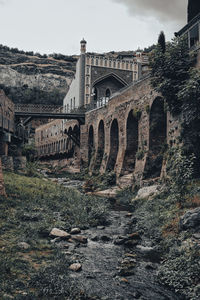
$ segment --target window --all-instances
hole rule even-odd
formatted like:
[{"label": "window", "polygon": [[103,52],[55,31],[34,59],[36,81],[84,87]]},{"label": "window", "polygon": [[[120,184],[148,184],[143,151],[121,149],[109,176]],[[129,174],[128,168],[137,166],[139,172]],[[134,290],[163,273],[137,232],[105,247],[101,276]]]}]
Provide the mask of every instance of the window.
[{"label": "window", "polygon": [[87,76],[86,79],[86,83],[89,84],[89,76]]},{"label": "window", "polygon": [[110,59],[109,63],[109,67],[112,67],[112,61]]},{"label": "window", "polygon": [[98,93],[97,88],[93,88],[93,94],[92,92],[93,96],[93,100],[96,101],[97,101],[98,95]]},{"label": "window", "polygon": [[108,99],[111,95],[111,93],[110,89],[107,89],[106,92],[106,97],[108,97]]},{"label": "window", "polygon": [[74,98],[74,109],[75,107],[75,96]]},{"label": "window", "polygon": [[120,68],[120,62],[118,62],[118,68]]},{"label": "window", "polygon": [[98,67],[98,58],[96,58],[96,64]]},{"label": "window", "polygon": [[94,58],[91,59],[91,64],[94,65]]},{"label": "window", "polygon": [[89,100],[89,96],[87,94],[86,99],[86,104],[88,104]]},{"label": "window", "polygon": [[105,63],[104,61],[105,66],[107,66],[107,59],[105,59]]},{"label": "window", "polygon": [[116,63],[117,62],[113,61],[113,68],[116,68]]},{"label": "window", "polygon": [[91,73],[90,72],[89,67],[87,67],[87,74]]},{"label": "window", "polygon": [[70,108],[72,109],[72,104],[73,106],[72,98],[71,100],[71,104]]},{"label": "window", "polygon": [[195,25],[189,32],[190,40],[190,47],[192,47],[198,44],[199,40],[199,24]]},{"label": "window", "polygon": [[130,64],[126,63],[126,69],[129,69],[129,65]]}]

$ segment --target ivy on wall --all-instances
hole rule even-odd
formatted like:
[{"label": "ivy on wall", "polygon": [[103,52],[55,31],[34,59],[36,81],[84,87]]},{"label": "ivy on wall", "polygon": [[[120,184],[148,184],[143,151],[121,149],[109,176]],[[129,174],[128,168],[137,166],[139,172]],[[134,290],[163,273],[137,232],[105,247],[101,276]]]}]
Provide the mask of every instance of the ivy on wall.
[{"label": "ivy on wall", "polygon": [[151,82],[156,91],[162,94],[166,101],[169,110],[172,115],[181,115],[182,122],[181,127],[181,137],[183,144],[183,150],[186,155],[194,154],[196,158],[195,166],[196,174],[200,175],[200,96],[200,70],[195,68],[196,55],[194,52],[190,54],[186,40],[183,38],[176,38],[171,42],[166,44],[166,49],[165,53],[159,43],[151,56],[151,66],[152,70],[151,72],[152,78]]}]

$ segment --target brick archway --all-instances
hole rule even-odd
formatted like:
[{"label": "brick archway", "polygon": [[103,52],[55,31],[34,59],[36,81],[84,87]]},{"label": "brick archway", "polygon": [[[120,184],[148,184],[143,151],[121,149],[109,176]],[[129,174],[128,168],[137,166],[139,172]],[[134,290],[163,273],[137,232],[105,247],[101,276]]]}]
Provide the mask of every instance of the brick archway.
[{"label": "brick archway", "polygon": [[107,166],[107,170],[111,171],[114,170],[116,162],[119,149],[119,128],[117,119],[114,119],[112,122],[110,130],[110,151]]},{"label": "brick archway", "polygon": [[136,159],[136,155],[138,148],[138,120],[136,116],[134,116],[134,112],[135,111],[131,110],[128,115],[128,116],[126,124],[126,147],[123,164],[122,168],[122,172],[120,173],[124,174],[122,175],[131,173],[134,171]]},{"label": "brick archway", "polygon": [[157,97],[154,101],[151,107],[149,119],[149,150],[145,166],[144,173],[144,179],[161,177],[160,176],[160,175],[162,167],[163,157],[163,153],[164,147],[166,143],[167,133],[167,118],[166,113],[164,107],[164,99],[160,97]]},{"label": "brick archway", "polygon": [[91,161],[94,148],[94,130],[92,125],[91,124],[89,128],[88,143],[88,166],[89,166]]},{"label": "brick archway", "polygon": [[96,156],[95,169],[98,170],[100,169],[104,153],[105,147],[105,135],[104,122],[102,119],[99,123],[98,130],[98,145],[97,152]]}]

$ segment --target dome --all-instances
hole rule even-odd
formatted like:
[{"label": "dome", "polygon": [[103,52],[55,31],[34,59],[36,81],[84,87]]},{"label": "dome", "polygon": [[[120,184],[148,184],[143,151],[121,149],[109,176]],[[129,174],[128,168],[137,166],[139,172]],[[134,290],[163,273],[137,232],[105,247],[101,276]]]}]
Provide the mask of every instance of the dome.
[{"label": "dome", "polygon": [[84,38],[83,38],[80,43],[83,44],[87,44],[87,43]]}]

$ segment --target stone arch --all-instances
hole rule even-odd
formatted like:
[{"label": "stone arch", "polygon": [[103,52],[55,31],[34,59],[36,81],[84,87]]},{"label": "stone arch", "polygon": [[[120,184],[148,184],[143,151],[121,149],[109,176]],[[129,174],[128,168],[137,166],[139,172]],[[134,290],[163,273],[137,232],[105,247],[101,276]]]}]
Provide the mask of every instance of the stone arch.
[{"label": "stone arch", "polygon": [[78,139],[80,139],[80,127],[77,125],[75,125],[73,131],[74,136]]},{"label": "stone arch", "polygon": [[110,170],[114,170],[117,158],[119,147],[119,128],[117,119],[114,119],[112,122],[110,130],[110,151],[107,166],[107,170],[112,171]]},{"label": "stone arch", "polygon": [[69,143],[69,150],[71,150],[72,146],[72,141],[70,137],[71,136],[73,131],[71,125],[68,129],[68,133]]},{"label": "stone arch", "polygon": [[152,178],[156,178],[159,177],[161,172],[163,159],[163,153],[165,149],[167,134],[167,117],[164,106],[164,99],[161,97],[156,97],[151,107],[149,118],[149,150],[145,166],[144,175],[144,179]]},{"label": "stone arch", "polygon": [[94,130],[92,125],[91,124],[89,128],[88,141],[88,165],[89,167],[92,158],[94,147]]},{"label": "stone arch", "polygon": [[134,114],[133,110],[131,110],[128,115],[128,117],[126,123],[126,147],[123,164],[122,170],[122,174],[128,174],[133,172],[135,167],[136,155],[138,148],[138,120],[136,116],[134,116]]},{"label": "stone arch", "polygon": [[99,123],[98,130],[98,143],[97,154],[96,158],[95,169],[99,170],[101,165],[104,153],[105,143],[105,134],[104,123],[102,119]]}]

